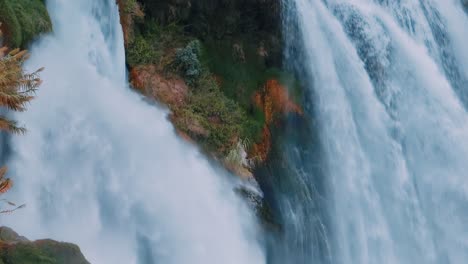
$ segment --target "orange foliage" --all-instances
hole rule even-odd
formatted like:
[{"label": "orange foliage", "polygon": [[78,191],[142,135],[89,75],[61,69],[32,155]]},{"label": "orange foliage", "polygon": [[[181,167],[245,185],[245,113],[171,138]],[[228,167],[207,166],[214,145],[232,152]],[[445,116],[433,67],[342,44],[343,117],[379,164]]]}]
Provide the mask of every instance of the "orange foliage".
[{"label": "orange foliage", "polygon": [[6,193],[10,188],[11,190],[12,185],[12,181],[10,179],[7,179],[3,180],[0,184],[0,194]]},{"label": "orange foliage", "polygon": [[4,179],[4,177],[7,171],[7,169],[6,167],[2,167],[1,169],[0,167],[0,194],[3,194],[7,192],[12,186],[12,181],[9,179],[8,178]]},{"label": "orange foliage", "polygon": [[143,93],[170,107],[174,111],[184,105],[187,97],[188,91],[189,90],[183,79],[176,77],[167,78],[160,73],[155,65],[142,65],[132,68],[130,74],[131,82],[133,87]]},{"label": "orange foliage", "polygon": [[265,125],[262,134],[262,142],[254,144],[250,156],[257,158],[262,162],[266,160],[271,148],[272,141],[270,127],[277,119],[286,114],[291,113],[302,115],[303,111],[300,106],[293,102],[289,97],[287,88],[280,84],[278,80],[272,79],[267,81],[262,90],[256,93],[253,98],[254,104],[264,112],[265,118]]},{"label": "orange foliage", "polygon": [[256,105],[264,111],[265,116],[267,125],[270,125],[274,120],[277,115],[282,115],[290,113],[303,114],[301,107],[294,103],[289,97],[287,89],[276,80],[272,79],[267,81],[262,91],[258,92],[254,96],[254,101]]}]

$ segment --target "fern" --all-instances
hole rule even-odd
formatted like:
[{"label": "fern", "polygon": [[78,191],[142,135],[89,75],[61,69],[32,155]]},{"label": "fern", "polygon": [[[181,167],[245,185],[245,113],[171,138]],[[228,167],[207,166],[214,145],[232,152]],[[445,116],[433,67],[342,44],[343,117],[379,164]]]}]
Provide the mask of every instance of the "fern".
[{"label": "fern", "polygon": [[[34,97],[34,93],[41,83],[39,75],[43,68],[28,74],[23,69],[23,64],[29,58],[28,51],[16,49],[9,52],[6,47],[0,47],[0,106],[13,111],[26,111],[26,104],[30,102]],[[25,133],[25,128],[18,126],[16,121],[9,119],[4,116],[0,116],[0,130],[15,133]],[[7,167],[0,167],[0,195],[4,194],[10,190],[13,184],[12,180],[5,177],[7,171]],[[0,214],[11,213],[26,206],[24,205],[18,206],[14,203],[1,198],[0,202],[7,205],[9,209],[4,209],[0,208]],[[1,38],[1,30],[0,35]]]},{"label": "fern", "polygon": [[[40,86],[41,82],[38,74],[43,70],[42,68],[32,73],[28,73],[24,72],[23,67],[24,61],[29,57],[27,51],[21,51],[17,49],[11,51],[5,55],[5,48],[0,49],[0,105],[14,111],[26,111],[26,104],[31,101],[36,90]],[[24,133],[25,129],[21,127],[18,127],[16,122],[0,115],[0,130],[3,130],[15,133]]]}]

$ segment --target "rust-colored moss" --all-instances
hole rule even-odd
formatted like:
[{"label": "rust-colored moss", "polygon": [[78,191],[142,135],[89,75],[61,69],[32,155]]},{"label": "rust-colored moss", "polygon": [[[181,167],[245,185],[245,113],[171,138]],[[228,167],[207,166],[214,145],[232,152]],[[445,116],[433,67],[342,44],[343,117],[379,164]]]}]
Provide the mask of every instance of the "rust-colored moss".
[{"label": "rust-colored moss", "polygon": [[302,115],[303,111],[300,106],[292,101],[289,96],[287,88],[278,81],[279,80],[271,79],[265,83],[262,90],[255,93],[253,99],[254,104],[263,111],[265,118],[265,125],[262,133],[262,137],[261,141],[253,145],[250,155],[251,156],[261,162],[266,160],[271,149],[272,140],[270,129],[273,124],[284,115],[292,113]]}]

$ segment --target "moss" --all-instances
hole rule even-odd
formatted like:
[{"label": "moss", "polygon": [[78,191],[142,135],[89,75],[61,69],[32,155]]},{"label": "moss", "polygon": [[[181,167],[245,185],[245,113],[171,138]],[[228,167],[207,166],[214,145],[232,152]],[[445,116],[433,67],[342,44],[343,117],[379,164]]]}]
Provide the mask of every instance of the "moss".
[{"label": "moss", "polygon": [[[264,117],[261,110],[250,104],[249,107],[243,107],[235,100],[226,95],[220,87],[206,60],[201,60],[206,48],[200,41],[183,34],[180,27],[174,24],[163,27],[154,22],[149,22],[140,28],[134,43],[127,50],[127,59],[130,66],[145,64],[156,64],[159,70],[169,74],[181,75],[190,87],[187,103],[180,109],[173,109],[177,118],[173,119],[177,128],[185,132],[195,139],[207,150],[220,156],[224,156],[236,143],[239,138],[254,141],[258,139],[264,122]],[[207,133],[199,133],[193,130],[193,122],[196,122],[196,126],[201,125]],[[192,123],[186,121],[194,119]]]},{"label": "moss", "polygon": [[154,63],[158,60],[161,55],[157,52],[145,38],[141,36],[137,36],[129,46],[127,50],[127,63],[131,66]]},{"label": "moss", "polygon": [[33,241],[29,241],[25,238],[20,236],[15,232],[9,228],[5,227],[0,227],[0,264],[51,264],[89,264],[81,252],[78,246],[73,244],[54,241],[49,239]]},{"label": "moss", "polygon": [[134,12],[134,10],[138,8],[138,4],[136,0],[127,0],[123,1],[123,11],[126,13],[130,13]]},{"label": "moss", "polygon": [[299,82],[295,79],[293,75],[273,67],[266,67],[265,59],[258,55],[258,48],[254,43],[247,41],[239,41],[229,39],[220,41],[211,40],[205,43],[202,56],[202,63],[208,67],[209,71],[220,78],[220,88],[227,97],[234,101],[247,113],[246,119],[242,124],[242,137],[249,139],[252,144],[261,140],[262,133],[265,122],[265,116],[262,110],[252,104],[252,99],[255,93],[270,79],[275,79],[290,89],[291,94],[293,101],[298,101],[301,96],[301,90]]},{"label": "moss", "polygon": [[0,21],[3,23],[2,28],[6,36],[7,44],[13,47],[24,47],[37,36],[44,32],[48,32],[52,30],[52,24],[43,0],[0,0]]},{"label": "moss", "polygon": [[[222,41],[212,40],[205,43],[206,48],[202,58],[203,62],[207,65],[212,72],[222,78],[222,88],[224,93],[231,98],[237,101],[244,107],[248,107],[251,103],[252,95],[269,79],[277,79],[283,84],[292,89],[295,93],[300,90],[299,85],[293,76],[275,67],[268,67],[265,62],[265,58],[259,56],[258,45],[252,41],[227,39]],[[242,49],[243,57],[242,59],[236,56],[235,47],[240,47],[237,49]]]},{"label": "moss", "polygon": [[86,260],[81,252],[79,247],[76,245],[68,243],[58,242],[51,240],[42,240],[34,242],[38,246],[45,256],[52,258],[58,264],[64,263],[65,264],[90,264]]},{"label": "moss", "polygon": [[57,264],[56,260],[45,254],[38,248],[34,246],[28,244],[24,244],[20,243],[13,248],[3,250],[3,254],[2,258],[5,263],[16,264],[16,263],[27,264]]},{"label": "moss", "polygon": [[212,76],[206,71],[196,85],[189,96],[189,100],[186,106],[186,114],[192,115],[199,120],[203,127],[209,131],[209,136],[197,139],[209,151],[224,155],[229,151],[235,142],[242,135],[242,125],[246,119],[246,115],[238,105],[232,100],[226,97],[221,91]]},{"label": "moss", "polygon": [[41,240],[33,242],[22,242],[11,244],[0,244],[0,259],[6,264],[89,264],[82,254],[78,246],[67,243],[62,243],[50,240]]},{"label": "moss", "polygon": [[139,23],[136,27],[135,37],[130,42],[126,51],[127,62],[131,67],[143,64],[158,64],[163,68],[169,65],[173,61],[176,50],[185,46],[191,39],[185,36],[182,27],[176,24],[175,23],[163,26],[160,25],[152,19],[146,19],[143,23]]},{"label": "moss", "polygon": [[[143,1],[146,17],[135,25],[135,40],[127,49],[128,64],[132,67],[143,64],[154,64],[160,74],[182,76],[190,88],[187,101],[177,109],[171,109],[174,113],[173,121],[176,127],[197,141],[202,147],[220,158],[224,158],[236,145],[241,140],[248,142],[247,151],[256,143],[262,141],[266,119],[263,110],[253,103],[253,97],[265,84],[268,79],[275,79],[292,90],[293,98],[299,97],[299,86],[292,76],[272,66],[278,65],[276,57],[281,53],[280,42],[275,32],[268,32],[257,27],[257,22],[253,17],[246,14],[241,16],[242,11],[237,4],[229,4],[227,16],[219,10],[192,17],[192,11],[210,9],[201,2],[194,3],[193,10],[185,15],[177,13],[184,8],[170,5],[172,11],[165,10],[169,2],[165,1],[156,3]],[[203,20],[204,16],[214,18],[216,20]],[[233,27],[225,27],[226,22]],[[220,26],[220,34],[215,33]],[[242,21],[241,17],[249,18]]]}]

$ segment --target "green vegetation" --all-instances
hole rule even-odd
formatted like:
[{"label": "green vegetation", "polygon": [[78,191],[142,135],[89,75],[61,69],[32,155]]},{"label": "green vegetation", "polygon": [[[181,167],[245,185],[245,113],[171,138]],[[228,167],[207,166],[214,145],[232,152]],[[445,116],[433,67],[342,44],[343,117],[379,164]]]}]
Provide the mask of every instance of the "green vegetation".
[{"label": "green vegetation", "polygon": [[[240,140],[247,142],[246,149],[250,148],[250,144],[260,140],[262,130],[265,122],[265,118],[261,110],[257,108],[253,105],[251,100],[243,105],[240,104],[238,98],[232,98],[226,95],[225,90],[221,89],[215,74],[213,74],[206,59],[201,58],[207,54],[207,48],[202,46],[198,39],[188,43],[186,47],[178,50],[174,59],[175,65],[182,65],[182,74],[192,88],[187,106],[186,113],[196,118],[209,133],[208,137],[198,139],[202,144],[208,147],[209,151],[214,151],[224,156],[234,149]],[[184,61],[180,62],[181,58],[177,54],[183,54]],[[180,74],[180,67],[176,67],[176,68]],[[224,78],[220,81],[225,83]],[[231,63],[228,59],[226,63]]]},{"label": "green vegetation", "polygon": [[[239,138],[255,140],[259,138],[264,121],[263,115],[259,109],[253,110],[253,106],[242,107],[233,99],[224,94],[211,71],[207,60],[203,58],[207,48],[198,40],[184,33],[183,28],[175,23],[164,26],[160,25],[154,21],[145,21],[145,23],[139,26],[134,39],[127,50],[127,61],[130,66],[146,64],[156,64],[160,71],[168,75],[177,75],[183,77],[187,84],[191,87],[187,102],[182,109],[172,109],[180,119],[174,121],[176,126],[197,140],[206,150],[225,156],[235,145]],[[190,131],[191,122],[186,120],[193,120],[207,132],[203,135],[195,134]],[[253,114],[248,114],[251,108]]]},{"label": "green vegetation", "polygon": [[145,38],[141,36],[137,36],[133,41],[130,46],[127,50],[127,63],[133,66],[143,64],[147,64],[154,63],[159,59],[160,55]]},{"label": "green vegetation", "polygon": [[0,22],[3,22],[2,29],[5,35],[8,44],[12,47],[24,47],[37,36],[44,32],[48,32],[52,30],[52,24],[43,0],[0,0]]},{"label": "green vegetation", "polygon": [[202,60],[207,65],[214,74],[221,77],[223,81],[221,87],[224,93],[229,97],[238,102],[246,109],[250,106],[252,97],[267,80],[271,79],[275,79],[290,88],[292,93],[297,95],[300,90],[299,84],[292,75],[273,67],[268,67],[265,62],[265,58],[259,56],[258,48],[254,41],[241,40],[237,41],[231,40],[212,40],[206,42],[206,48]]},{"label": "green vegetation", "polygon": [[175,69],[182,75],[189,85],[193,85],[200,77],[202,73],[202,66],[199,59],[201,51],[201,46],[199,40],[194,40],[189,42],[185,48],[179,49],[175,52],[174,65]]},{"label": "green vegetation", "polygon": [[220,152],[224,155],[229,151],[235,141],[242,136],[242,126],[246,120],[246,115],[238,105],[232,100],[226,97],[220,90],[215,81],[210,75],[205,73],[198,83],[196,89],[193,90],[189,98],[189,102],[187,108],[191,115],[195,115],[200,120],[203,127],[209,132],[209,136],[200,140],[202,144],[206,145],[210,151]]},{"label": "green vegetation", "polygon": [[66,243],[61,243],[50,240],[44,240],[33,242],[26,241],[18,242],[14,242],[14,244],[8,244],[8,242],[4,244],[0,240],[0,263],[13,264],[89,264],[82,254],[78,246]]},{"label": "green vegetation", "polygon": [[19,244],[12,250],[2,250],[2,255],[0,255],[0,259],[3,259],[4,263],[38,264],[57,264],[57,261],[46,254],[41,250],[37,247],[26,244]]},{"label": "green vegetation", "polygon": [[138,10],[138,2],[135,0],[127,0],[123,1],[124,4],[123,9],[124,9],[123,11],[127,13],[133,13],[137,8]]},{"label": "green vegetation", "polygon": [[82,254],[78,246],[68,243],[59,242],[51,240],[47,240],[29,241],[25,238],[20,236],[10,228],[4,227],[0,227],[0,263],[11,264],[89,264]]},{"label": "green vegetation", "polygon": [[[146,1],[141,2],[146,8],[146,16],[134,24],[134,37],[130,40],[127,49],[127,62],[130,67],[148,64],[154,64],[158,73],[170,79],[176,76],[182,77],[190,88],[184,103],[171,109],[174,114],[172,120],[177,128],[195,140],[207,151],[224,160],[237,150],[238,144],[241,140],[247,153],[251,147],[262,140],[262,133],[265,126],[265,113],[255,104],[253,99],[256,93],[260,92],[268,79],[275,79],[292,89],[294,98],[299,86],[293,77],[271,65],[278,66],[278,55],[281,49],[274,32],[259,32],[255,20],[245,20],[241,24],[239,11],[231,10],[228,17],[217,16],[216,12],[193,17],[180,6],[173,15],[165,2],[154,3]],[[242,24],[242,27],[219,27],[223,34],[217,34],[215,29],[226,23],[233,25]],[[214,15],[213,19],[203,19],[202,17]],[[202,2],[198,2],[196,6],[203,7]]]},{"label": "green vegetation", "polygon": [[154,63],[162,66],[166,66],[172,62],[174,53],[177,48],[182,48],[191,38],[186,37],[181,26],[174,24],[170,24],[165,26],[161,26],[153,20],[145,20],[144,23],[140,23],[136,29],[135,36],[130,42],[127,49],[127,63],[131,66]]}]

